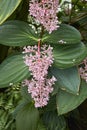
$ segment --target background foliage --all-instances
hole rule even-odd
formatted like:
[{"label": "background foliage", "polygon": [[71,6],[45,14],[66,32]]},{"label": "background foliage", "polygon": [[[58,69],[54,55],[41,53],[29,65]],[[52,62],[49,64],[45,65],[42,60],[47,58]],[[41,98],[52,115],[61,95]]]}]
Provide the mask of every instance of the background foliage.
[{"label": "background foliage", "polygon": [[[87,85],[85,81],[81,80],[78,74],[78,69],[77,67],[81,62],[87,55],[87,50],[86,46],[87,40],[87,2],[84,0],[73,0],[70,2],[67,1],[63,2],[60,0],[60,10],[58,14],[58,18],[62,23],[58,31],[54,31],[50,36],[47,32],[42,38],[42,42],[50,43],[54,48],[53,52],[55,61],[53,66],[49,71],[49,75],[54,75],[58,80],[53,88],[55,88],[53,92],[49,102],[47,106],[41,109],[36,109],[30,95],[27,92],[27,88],[23,88],[19,82],[26,78],[31,76],[28,72],[28,68],[25,65],[22,58],[23,55],[20,53],[22,50],[22,46],[27,45],[33,45],[37,43],[40,34],[35,34],[35,30],[37,32],[41,31],[39,25],[36,25],[33,19],[28,15],[29,1],[27,0],[10,0],[6,1],[4,0],[0,0],[0,64],[1,62],[0,69],[0,126],[0,130],[59,130],[87,130],[87,114],[86,110],[87,104],[86,100],[80,107],[78,107],[87,97]],[[61,45],[61,38],[67,43],[65,45]],[[34,30],[31,29],[33,26]],[[21,94],[19,93],[21,89]]]}]

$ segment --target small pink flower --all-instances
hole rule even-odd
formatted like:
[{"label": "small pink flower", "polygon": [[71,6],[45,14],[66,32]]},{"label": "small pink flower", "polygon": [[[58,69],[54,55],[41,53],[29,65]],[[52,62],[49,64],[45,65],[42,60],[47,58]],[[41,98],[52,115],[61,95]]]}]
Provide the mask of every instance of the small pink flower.
[{"label": "small pink flower", "polygon": [[30,12],[30,16],[31,15],[39,22],[44,26],[46,30],[50,33],[54,30],[57,30],[58,26],[59,28],[58,23],[57,13],[58,9],[58,1],[60,0],[41,0],[41,2],[39,2],[35,0],[31,0],[29,12]]},{"label": "small pink flower", "polygon": [[82,63],[82,67],[79,68],[79,72],[82,79],[84,79],[87,83],[87,58],[85,59],[84,59]]},{"label": "small pink flower", "polygon": [[51,66],[51,63],[52,65],[54,58],[53,60],[52,50],[53,48],[49,46],[45,45],[44,45],[40,48],[39,48],[35,46],[29,47],[31,46],[25,47],[24,48],[24,52],[22,53],[25,53],[24,60],[25,64],[29,67],[29,72],[30,70],[33,77],[31,80],[26,80],[23,82],[23,86],[28,86],[28,93],[30,93],[32,98],[34,99],[35,103],[35,107],[42,107],[46,105],[47,105],[49,98],[49,94],[53,91],[53,87],[52,87],[56,80],[56,78],[54,76],[50,79],[47,78],[48,70],[49,66]]}]

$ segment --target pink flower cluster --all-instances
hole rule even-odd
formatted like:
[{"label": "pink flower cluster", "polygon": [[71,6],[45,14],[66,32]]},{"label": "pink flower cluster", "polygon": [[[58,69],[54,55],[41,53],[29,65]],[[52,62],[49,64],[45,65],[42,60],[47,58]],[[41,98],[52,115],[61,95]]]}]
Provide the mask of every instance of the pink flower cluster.
[{"label": "pink flower cluster", "polygon": [[60,26],[57,25],[58,23],[57,13],[58,9],[58,1],[60,0],[41,0],[41,2],[38,2],[38,0],[31,0],[30,7],[29,12],[30,10],[30,15],[31,15],[39,22],[44,26],[46,30],[50,33],[54,30],[58,30],[56,29]]},{"label": "pink flower cluster", "polygon": [[84,60],[82,64],[82,67],[79,68],[79,72],[82,79],[84,79],[87,83],[87,58],[85,59]]},{"label": "pink flower cluster", "polygon": [[31,80],[26,80],[22,83],[27,86],[28,86],[28,92],[32,94],[31,95],[35,102],[35,107],[42,107],[46,105],[47,105],[49,98],[49,92],[50,94],[53,90],[52,84],[53,85],[55,83],[56,79],[53,75],[51,79],[48,79],[47,77],[49,65],[50,67],[53,62],[52,47],[45,45],[43,45],[40,49],[40,46],[36,47],[38,46],[32,46],[24,47],[24,52],[22,53],[26,53],[24,59],[26,61],[24,61],[27,66],[29,66],[29,72],[30,70],[33,77]]}]

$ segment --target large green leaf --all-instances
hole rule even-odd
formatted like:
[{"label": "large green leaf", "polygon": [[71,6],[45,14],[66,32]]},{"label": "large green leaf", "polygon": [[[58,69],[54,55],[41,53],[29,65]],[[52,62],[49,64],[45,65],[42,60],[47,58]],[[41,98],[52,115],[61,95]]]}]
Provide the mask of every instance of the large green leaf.
[{"label": "large green leaf", "polygon": [[[44,36],[42,40],[45,42],[45,41],[50,43],[63,44],[75,44],[79,43],[81,39],[81,35],[79,31],[73,27],[69,25],[63,24],[61,24],[59,28],[55,31],[49,35],[47,34]],[[64,41],[64,43],[61,42]]]},{"label": "large green leaf", "polygon": [[0,66],[0,88],[4,87],[8,87],[10,85],[14,83],[20,82],[21,81],[29,76],[30,76],[30,74],[28,68],[25,64],[23,60],[23,55],[13,55],[15,56],[11,56],[4,61]]},{"label": "large green leaf", "polygon": [[22,46],[36,44],[38,42],[38,38],[34,32],[33,28],[32,30],[31,28],[26,22],[18,21],[14,20],[16,21],[10,21],[6,22],[0,26],[0,44],[3,44],[9,46]]},{"label": "large green leaf", "polygon": [[78,94],[79,90],[80,82],[80,76],[79,76],[77,67],[74,67],[66,69],[61,69],[54,67],[52,67],[50,68],[51,74],[55,76],[59,85],[58,86],[62,89],[69,92],[74,94]]},{"label": "large green leaf", "polygon": [[28,93],[28,87],[26,86],[21,86],[21,94],[25,100],[29,101],[28,102],[32,101],[31,95],[32,94]]},{"label": "large green leaf", "polygon": [[80,63],[87,55],[87,49],[83,43],[79,43],[81,44],[73,45],[66,45],[68,46],[64,45],[58,45],[55,47],[54,47],[53,51],[54,59],[54,63],[57,67],[62,68],[68,68],[76,65]]},{"label": "large green leaf", "polygon": [[17,130],[37,130],[39,118],[39,113],[37,109],[31,104],[28,104],[24,106],[18,113],[16,117],[16,122]]},{"label": "large green leaf", "polygon": [[37,130],[47,130],[45,126],[44,126],[42,121],[39,121]]},{"label": "large green leaf", "polygon": [[14,12],[22,0],[0,0],[0,24],[1,24]]},{"label": "large green leaf", "polygon": [[61,115],[66,113],[78,107],[87,97],[87,84],[84,80],[83,82],[82,80],[81,87],[79,95],[74,95],[61,90],[59,91],[56,98],[57,102],[57,106],[58,114]]},{"label": "large green leaf", "polygon": [[48,104],[42,109],[45,111],[52,111],[56,110],[56,96],[54,95],[55,96],[50,96]]},{"label": "large green leaf", "polygon": [[15,120],[17,115],[23,107],[29,103],[28,101],[22,100],[20,104],[19,103],[12,114],[12,115]]},{"label": "large green leaf", "polygon": [[58,116],[57,113],[58,112],[52,111],[48,112],[46,112],[43,117],[43,120],[47,128],[47,130],[66,130],[66,122],[63,116]]}]

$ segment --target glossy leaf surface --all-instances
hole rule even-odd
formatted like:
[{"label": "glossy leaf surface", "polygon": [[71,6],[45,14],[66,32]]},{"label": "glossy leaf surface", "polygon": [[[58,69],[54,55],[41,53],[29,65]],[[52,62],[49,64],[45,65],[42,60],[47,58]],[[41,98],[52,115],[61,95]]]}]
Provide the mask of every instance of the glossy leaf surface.
[{"label": "glossy leaf surface", "polygon": [[47,128],[47,130],[66,130],[66,122],[63,116],[58,116],[56,112],[55,111],[52,111],[45,113],[43,117],[44,122]]},{"label": "glossy leaf surface", "polygon": [[10,56],[10,57],[4,60],[0,66],[0,88],[4,87],[8,87],[8,86],[21,81],[26,78],[30,76],[30,74],[28,68],[25,64],[23,60],[23,55],[13,55],[15,56]]},{"label": "glossy leaf surface", "polygon": [[[46,34],[43,38],[42,40],[45,42],[45,41],[53,44],[55,43],[56,44],[75,44],[79,43],[81,39],[81,35],[79,31],[73,27],[69,25],[65,24],[61,24],[59,28],[55,31],[53,31],[50,35],[48,34],[49,35]],[[62,43],[63,40],[64,43]]]},{"label": "glossy leaf surface", "polygon": [[0,0],[0,24],[1,24],[14,12],[22,0]]},{"label": "glossy leaf surface", "polygon": [[57,67],[62,68],[68,68],[76,65],[80,63],[87,55],[87,50],[86,46],[82,43],[75,45],[66,45],[68,46],[64,45],[66,46],[62,45],[58,45],[55,47],[54,47],[53,51],[54,59],[54,63]]},{"label": "glossy leaf surface", "polygon": [[66,69],[61,69],[54,67],[53,66],[50,70],[52,75],[54,75],[56,77],[58,85],[60,88],[61,89],[62,89],[71,93],[76,94],[79,92],[80,80],[80,76],[79,76],[77,67],[74,67]]},{"label": "glossy leaf surface", "polygon": [[38,109],[37,109],[31,104],[26,104],[19,112],[16,117],[16,122],[17,130],[37,130],[39,118],[39,114]]},{"label": "glossy leaf surface", "polygon": [[31,29],[31,28],[26,22],[20,21],[14,20],[16,21],[10,21],[6,22],[0,26],[0,44],[1,44],[9,46],[24,46],[28,45],[37,44],[38,40],[38,38],[36,34],[35,34],[33,29]]},{"label": "glossy leaf surface", "polygon": [[56,98],[57,102],[57,106],[58,114],[61,115],[69,112],[70,111],[71,111],[76,108],[86,99],[87,99],[87,85],[85,81],[82,81],[79,95],[76,95],[76,96],[67,92],[60,90],[58,93]]}]

